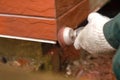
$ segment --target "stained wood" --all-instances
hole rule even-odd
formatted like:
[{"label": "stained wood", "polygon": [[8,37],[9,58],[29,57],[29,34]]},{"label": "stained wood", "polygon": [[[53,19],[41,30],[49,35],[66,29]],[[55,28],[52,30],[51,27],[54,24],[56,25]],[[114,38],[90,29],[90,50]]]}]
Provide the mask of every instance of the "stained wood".
[{"label": "stained wood", "polygon": [[56,13],[57,17],[58,17],[63,14],[65,13],[72,8],[78,4],[82,1],[84,0],[56,0]]},{"label": "stained wood", "polygon": [[58,25],[58,30],[62,27],[66,27],[67,26],[72,28],[76,28],[84,19],[85,21],[85,19],[87,16],[89,12],[89,8],[88,4],[89,6],[89,1],[87,0],[83,0],[85,1],[82,1],[77,5],[71,9],[71,10],[60,17],[59,17],[57,21]]},{"label": "stained wood", "polygon": [[40,39],[53,40],[57,40],[56,37],[57,32],[56,34],[56,27],[57,29],[56,25],[56,21],[54,20],[47,19],[43,20],[44,19],[39,19],[23,18],[7,17],[0,16],[0,34],[5,35],[17,36],[22,37],[33,38]]},{"label": "stained wood", "polygon": [[[57,41],[57,33],[61,27],[65,27],[67,26],[72,28],[76,28],[81,22],[87,18],[88,14],[96,8],[97,8],[95,5],[94,9],[92,6],[95,4],[93,2],[91,6],[91,1],[89,0],[16,0],[0,0],[0,14],[7,14],[10,16],[0,16],[0,34],[14,36],[30,38],[33,38],[47,40],[52,40]],[[12,17],[14,16],[20,16],[18,17]],[[26,18],[21,16],[27,16]],[[34,18],[29,18],[32,17],[33,17],[34,15]],[[96,0],[92,0],[94,1]],[[103,3],[102,1],[101,3]],[[10,15],[11,14],[13,15]]]},{"label": "stained wood", "polygon": [[37,16],[52,17],[57,17],[63,14],[70,9],[76,5],[80,2],[84,0],[16,0],[18,1],[14,0],[0,0],[0,13],[12,14],[25,15]]},{"label": "stained wood", "polygon": [[13,14],[25,15],[40,16],[52,17],[55,16],[55,1],[53,0],[0,0],[0,13]]}]

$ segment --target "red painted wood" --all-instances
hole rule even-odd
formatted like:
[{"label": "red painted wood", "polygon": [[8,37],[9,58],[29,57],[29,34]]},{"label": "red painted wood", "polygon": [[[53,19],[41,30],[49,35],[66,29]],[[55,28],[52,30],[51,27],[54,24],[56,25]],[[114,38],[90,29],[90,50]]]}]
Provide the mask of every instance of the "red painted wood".
[{"label": "red painted wood", "polygon": [[65,27],[68,26],[66,27],[76,28],[78,25],[79,27],[79,25],[82,21],[86,19],[89,13],[89,9],[90,11],[88,4],[89,6],[89,1],[88,0],[84,0],[82,1],[70,10],[61,16],[57,19],[58,27],[59,30],[61,27]]},{"label": "red painted wood", "polygon": [[56,13],[57,17],[58,17],[65,13],[78,4],[82,1],[84,0],[55,0],[56,2]]},{"label": "red painted wood", "polygon": [[[91,10],[91,6],[89,0],[0,0],[0,14],[8,14],[9,16],[10,17],[6,16],[6,17],[1,15],[0,18],[0,34],[4,34],[6,35],[22,37],[31,38],[44,39],[48,40],[52,40],[57,41],[57,33],[61,27],[67,26],[72,28],[76,28],[80,23],[86,19],[88,15]],[[20,16],[18,17],[13,17],[15,16]],[[28,18],[31,17],[33,18]],[[25,17],[27,18],[24,18]]]},{"label": "red painted wood", "polygon": [[0,13],[12,14],[27,15],[38,16],[53,17],[55,16],[55,1],[53,0],[0,0]]},{"label": "red painted wood", "polygon": [[56,22],[57,21],[48,19],[44,20],[42,19],[38,19],[22,18],[6,17],[4,17],[0,16],[0,34],[15,36],[23,37],[32,38],[42,39],[53,40],[57,40],[56,35],[57,34],[56,31],[57,29]]},{"label": "red painted wood", "polygon": [[80,2],[84,0],[0,0],[0,13],[13,14],[26,15],[37,16],[52,17],[57,17],[63,14],[70,9]]}]

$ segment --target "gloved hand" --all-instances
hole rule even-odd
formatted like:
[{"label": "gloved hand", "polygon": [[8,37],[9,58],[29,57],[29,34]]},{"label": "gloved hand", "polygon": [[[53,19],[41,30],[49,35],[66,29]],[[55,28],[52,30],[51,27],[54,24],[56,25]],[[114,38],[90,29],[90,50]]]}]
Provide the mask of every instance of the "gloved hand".
[{"label": "gloved hand", "polygon": [[113,49],[106,40],[104,34],[103,35],[103,30],[104,24],[108,22],[109,20],[110,22],[110,18],[107,17],[95,12],[91,13],[90,13],[88,17],[88,24],[83,28],[85,29],[81,30],[76,38],[74,43],[74,47],[77,49],[80,49],[81,47],[90,53],[97,53],[101,52],[100,53],[105,51],[109,51],[113,50]]}]

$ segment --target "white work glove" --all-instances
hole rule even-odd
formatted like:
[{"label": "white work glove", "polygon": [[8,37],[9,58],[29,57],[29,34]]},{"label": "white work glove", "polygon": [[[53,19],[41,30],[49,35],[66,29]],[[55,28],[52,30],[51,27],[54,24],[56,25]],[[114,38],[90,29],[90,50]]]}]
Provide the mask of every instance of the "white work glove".
[{"label": "white work glove", "polygon": [[74,45],[74,46],[76,49],[80,49],[81,47],[90,53],[100,53],[105,51],[109,51],[113,50],[113,49],[106,40],[103,33],[103,28],[105,23],[106,23],[111,19],[109,18],[104,16],[98,13],[94,12],[92,13],[90,13],[88,17],[88,24],[83,28],[85,29],[81,30],[75,40]]}]

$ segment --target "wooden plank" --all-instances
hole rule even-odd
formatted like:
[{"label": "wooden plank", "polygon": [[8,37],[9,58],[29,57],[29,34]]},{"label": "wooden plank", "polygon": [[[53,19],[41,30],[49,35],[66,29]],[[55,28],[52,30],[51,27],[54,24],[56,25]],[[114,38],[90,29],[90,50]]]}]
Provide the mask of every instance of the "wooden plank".
[{"label": "wooden plank", "polygon": [[89,1],[87,0],[83,0],[85,1],[82,1],[77,5],[63,15],[58,18],[57,21],[58,26],[58,30],[62,27],[69,26],[67,27],[75,28],[86,18],[89,12],[89,8],[88,4],[89,6]]},{"label": "wooden plank", "polygon": [[[0,0],[0,13],[1,13],[6,15],[6,13],[10,16],[3,16],[0,14],[0,34],[14,36],[22,37],[39,39],[52,40],[57,41],[57,31],[62,27],[67,26],[72,28],[76,28],[88,15],[91,10],[93,10],[93,7],[91,7],[91,3],[89,3],[89,0],[57,0],[54,2],[55,0],[50,0],[52,1],[46,0],[41,0],[43,1],[37,0],[17,0],[19,1],[14,0],[8,1],[10,0]],[[23,17],[26,16],[27,14],[27,17]],[[35,16],[37,17],[32,17]],[[45,18],[48,17],[50,18]],[[49,2],[49,6],[48,4]],[[56,7],[56,11],[55,9]],[[10,15],[11,14],[13,15]],[[40,17],[41,16],[43,17]]]},{"label": "wooden plank", "polygon": [[55,17],[56,13],[55,15],[55,4],[54,0],[0,0],[0,13],[7,14],[15,14],[24,15],[39,16],[51,17]]},{"label": "wooden plank", "polygon": [[53,40],[57,40],[56,37],[56,27],[57,29],[56,25],[56,21],[52,19],[51,20],[49,19],[38,19],[26,18],[14,17],[10,17],[0,16],[0,34],[5,35],[17,36],[22,37],[31,38],[40,39]]},{"label": "wooden plank", "polygon": [[27,15],[36,16],[52,17],[57,17],[63,14],[71,8],[78,4],[80,2],[84,0],[16,0],[18,1],[14,0],[0,0],[0,13],[11,14]]},{"label": "wooden plank", "polygon": [[[110,0],[102,0],[102,3],[101,0],[83,0],[80,2],[65,13],[57,19],[58,26],[58,30],[62,27],[69,26],[67,27],[75,28],[83,21],[85,20],[90,12],[97,10],[97,9],[102,7],[103,5],[109,1]],[[94,4],[95,3],[97,4]]]},{"label": "wooden plank", "polygon": [[63,14],[67,11],[71,9],[73,7],[78,4],[82,1],[84,0],[56,0],[56,13],[57,17],[58,17]]}]

